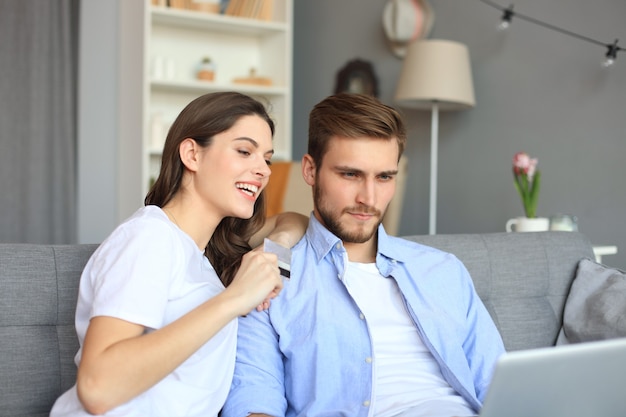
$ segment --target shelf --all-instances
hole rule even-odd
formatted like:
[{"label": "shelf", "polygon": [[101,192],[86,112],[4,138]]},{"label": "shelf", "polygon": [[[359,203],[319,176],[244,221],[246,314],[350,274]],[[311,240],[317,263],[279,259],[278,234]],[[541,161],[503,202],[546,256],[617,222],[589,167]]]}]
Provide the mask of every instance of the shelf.
[{"label": "shelf", "polygon": [[[267,21],[192,10],[155,6],[151,5],[149,0],[145,0],[144,16],[146,24],[144,35],[143,110],[142,180],[146,193],[149,182],[158,175],[163,142],[167,131],[182,109],[195,98],[207,93],[227,91],[236,91],[256,98],[265,103],[269,113],[275,122],[274,149],[274,160],[291,160],[292,54],[292,40],[293,0],[274,0],[274,21]],[[209,57],[215,68],[213,81],[198,80],[196,76],[199,65],[205,57]],[[248,77],[252,70],[261,78],[270,78],[272,85],[233,83],[234,79]]]},{"label": "shelf", "polygon": [[288,24],[281,22],[275,22],[216,14],[180,9],[176,9],[154,6],[152,6],[151,12],[153,23],[166,25],[183,27],[188,29],[192,28],[204,30],[208,28],[216,31],[252,35],[269,35],[284,32],[288,30]]},{"label": "shelf", "polygon": [[192,80],[187,81],[175,80],[152,80],[150,83],[152,88],[156,91],[167,92],[181,92],[199,94],[203,94],[213,92],[229,90],[237,91],[249,95],[280,96],[285,95],[287,91],[286,87],[274,86],[259,86],[247,84],[236,84],[234,83],[226,84]]}]

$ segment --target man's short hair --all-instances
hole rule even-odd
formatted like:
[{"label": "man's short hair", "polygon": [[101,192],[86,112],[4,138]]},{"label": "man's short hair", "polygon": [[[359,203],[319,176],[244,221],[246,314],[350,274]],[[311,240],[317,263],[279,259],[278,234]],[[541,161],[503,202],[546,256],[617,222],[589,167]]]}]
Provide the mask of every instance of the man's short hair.
[{"label": "man's short hair", "polygon": [[314,107],[309,116],[309,129],[308,152],[318,168],[321,166],[322,160],[328,148],[329,142],[333,136],[352,138],[370,137],[386,140],[397,140],[399,150],[398,161],[404,150],[407,138],[405,125],[399,112],[395,109],[382,103],[373,96],[363,94],[345,93],[339,93],[330,96],[323,100]]}]

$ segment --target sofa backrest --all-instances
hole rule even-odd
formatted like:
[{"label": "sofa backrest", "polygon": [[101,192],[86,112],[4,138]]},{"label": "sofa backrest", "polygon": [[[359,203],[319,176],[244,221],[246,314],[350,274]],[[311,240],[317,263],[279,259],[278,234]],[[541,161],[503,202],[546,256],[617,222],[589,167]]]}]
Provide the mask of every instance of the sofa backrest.
[{"label": "sofa backrest", "polygon": [[74,316],[80,275],[84,266],[97,245],[56,245],[0,244],[0,416],[48,416],[52,405],[58,396],[74,384],[76,373],[76,368],[73,361],[79,346],[74,327]]},{"label": "sofa backrest", "polygon": [[583,234],[576,232],[534,232],[530,233],[507,233],[411,236],[405,238],[455,254],[464,264],[471,275],[477,291],[492,317],[501,334],[507,350],[529,349],[554,345],[561,329],[564,305],[577,269],[578,262],[584,258],[594,259],[593,246]]}]

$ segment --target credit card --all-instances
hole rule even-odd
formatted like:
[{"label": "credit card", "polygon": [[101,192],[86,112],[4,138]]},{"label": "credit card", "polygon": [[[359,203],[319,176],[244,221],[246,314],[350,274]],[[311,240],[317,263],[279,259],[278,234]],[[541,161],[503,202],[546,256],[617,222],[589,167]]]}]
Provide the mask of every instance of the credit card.
[{"label": "credit card", "polygon": [[290,249],[276,243],[269,239],[265,238],[264,241],[263,251],[276,254],[278,258],[278,264],[281,276],[288,279],[290,278],[290,273],[291,251]]}]

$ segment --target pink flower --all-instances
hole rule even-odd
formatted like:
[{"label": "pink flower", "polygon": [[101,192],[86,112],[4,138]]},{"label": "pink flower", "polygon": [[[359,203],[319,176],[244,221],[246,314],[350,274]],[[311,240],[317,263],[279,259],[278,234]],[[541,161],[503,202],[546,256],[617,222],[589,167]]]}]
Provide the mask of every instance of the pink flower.
[{"label": "pink flower", "polygon": [[535,158],[531,158],[528,154],[524,152],[519,152],[514,155],[513,160],[513,164],[515,175],[525,174],[529,177],[530,181],[534,175],[538,161],[539,160]]},{"label": "pink flower", "polygon": [[527,170],[527,174],[530,180],[532,181],[532,177],[533,178],[536,171],[536,167],[538,162],[538,159],[536,158],[531,158],[529,162],[529,165]]},{"label": "pink flower", "polygon": [[526,171],[530,163],[530,158],[528,154],[524,152],[519,152],[514,155],[513,160],[513,165],[520,170]]},{"label": "pink flower", "polygon": [[538,159],[532,158],[525,152],[517,152],[513,158],[513,171],[516,188],[521,197],[525,213],[527,217],[535,217],[538,197],[540,186],[540,173],[537,169]]}]

